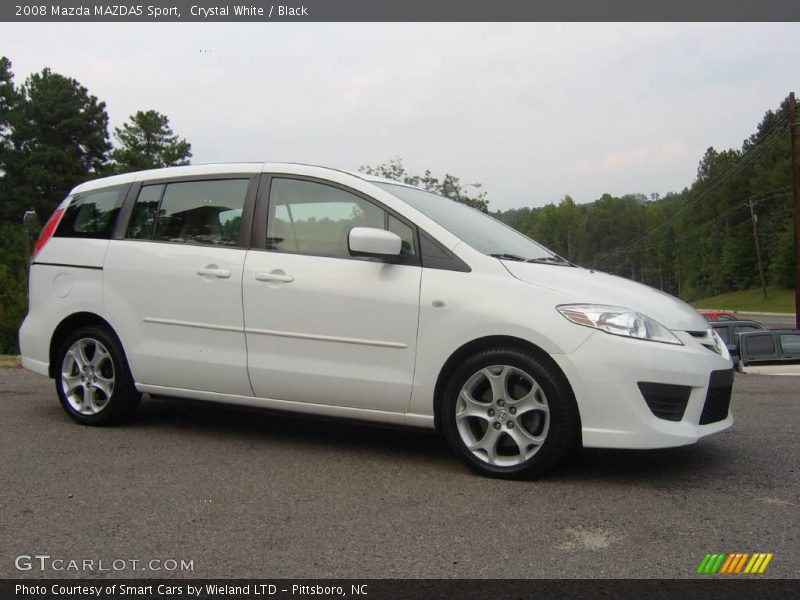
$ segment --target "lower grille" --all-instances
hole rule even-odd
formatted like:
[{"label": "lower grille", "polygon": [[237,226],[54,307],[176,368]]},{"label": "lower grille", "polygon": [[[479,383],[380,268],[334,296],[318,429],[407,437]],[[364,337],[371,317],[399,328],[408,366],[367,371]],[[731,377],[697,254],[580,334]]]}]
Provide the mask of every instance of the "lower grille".
[{"label": "lower grille", "polygon": [[709,386],[702,412],[700,418],[699,424],[703,425],[718,422],[726,419],[728,415],[733,383],[733,370],[713,371],[710,378]]},{"label": "lower grille", "polygon": [[682,420],[690,395],[691,387],[687,386],[646,382],[638,382],[638,386],[648,407],[655,416],[662,419],[673,421],[678,421]]}]

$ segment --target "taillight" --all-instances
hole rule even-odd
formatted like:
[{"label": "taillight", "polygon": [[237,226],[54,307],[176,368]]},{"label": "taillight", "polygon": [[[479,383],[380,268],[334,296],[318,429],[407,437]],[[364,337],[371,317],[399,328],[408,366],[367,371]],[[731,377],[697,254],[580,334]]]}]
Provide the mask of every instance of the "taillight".
[{"label": "taillight", "polygon": [[65,209],[61,207],[56,209],[47,222],[41,232],[33,248],[31,256],[31,262],[35,258],[38,253],[52,236],[62,216]]}]

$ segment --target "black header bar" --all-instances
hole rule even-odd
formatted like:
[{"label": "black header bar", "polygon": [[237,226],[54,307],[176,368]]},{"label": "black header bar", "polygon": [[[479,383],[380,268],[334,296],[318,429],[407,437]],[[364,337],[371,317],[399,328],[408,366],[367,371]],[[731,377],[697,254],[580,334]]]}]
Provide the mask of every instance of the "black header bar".
[{"label": "black header bar", "polygon": [[800,21],[800,2],[792,0],[675,0],[657,2],[642,0],[310,0],[280,4],[256,0],[239,2],[192,0],[153,0],[141,3],[111,3],[75,0],[51,1],[11,0],[0,3],[0,21],[17,22],[269,22],[278,21],[311,22],[642,22],[753,22]]}]

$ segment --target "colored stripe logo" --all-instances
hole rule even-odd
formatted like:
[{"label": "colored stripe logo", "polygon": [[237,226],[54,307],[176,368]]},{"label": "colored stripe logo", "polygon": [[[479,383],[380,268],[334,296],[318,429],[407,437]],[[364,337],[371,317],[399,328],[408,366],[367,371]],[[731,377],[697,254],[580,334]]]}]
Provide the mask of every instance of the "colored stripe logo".
[{"label": "colored stripe logo", "polygon": [[773,557],[774,553],[757,553],[736,552],[732,553],[706,553],[696,571],[699,574],[763,574]]}]

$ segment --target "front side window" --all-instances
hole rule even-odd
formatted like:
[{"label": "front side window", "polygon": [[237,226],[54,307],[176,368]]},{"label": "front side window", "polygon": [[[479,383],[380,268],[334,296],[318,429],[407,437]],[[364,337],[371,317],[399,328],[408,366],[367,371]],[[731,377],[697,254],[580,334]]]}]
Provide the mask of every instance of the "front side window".
[{"label": "front side window", "polygon": [[775,346],[772,334],[762,334],[760,335],[752,335],[746,338],[746,348],[747,354],[753,357],[768,356],[775,354]]},{"label": "front side window", "polygon": [[70,203],[65,212],[54,235],[59,237],[109,239],[123,200],[122,188],[118,187],[78,194]]},{"label": "front side window", "polygon": [[349,258],[348,235],[353,227],[368,227],[391,230],[402,238],[404,255],[414,255],[413,229],[388,214],[376,205],[351,193],[328,185],[302,180],[274,178],[270,190],[270,211],[267,228],[267,249],[286,252],[330,257]]},{"label": "front side window", "polygon": [[249,179],[231,179],[227,180],[195,181],[143,186],[136,201],[128,227],[126,237],[131,238],[208,245],[236,246],[239,242],[242,212],[249,183]]}]

